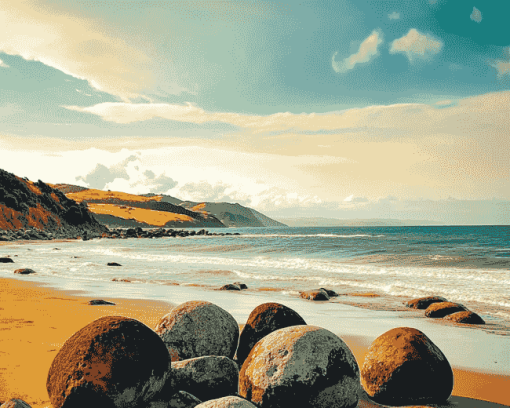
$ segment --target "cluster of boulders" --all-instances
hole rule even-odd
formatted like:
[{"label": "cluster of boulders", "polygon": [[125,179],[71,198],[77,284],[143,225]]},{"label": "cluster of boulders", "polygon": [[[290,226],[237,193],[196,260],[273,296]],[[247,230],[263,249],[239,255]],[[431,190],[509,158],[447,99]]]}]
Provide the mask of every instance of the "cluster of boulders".
[{"label": "cluster of boulders", "polygon": [[223,285],[219,290],[222,290],[239,291],[248,289],[247,285],[243,283],[239,282],[233,282],[235,283],[231,283]]},{"label": "cluster of boulders", "polygon": [[[341,338],[324,328],[308,325],[297,312],[279,303],[266,303],[254,308],[240,334],[239,326],[231,314],[214,304],[204,301],[190,301],[177,306],[164,316],[153,330],[134,319],[117,316],[103,317],[84,327],[67,340],[52,362],[47,379],[47,392],[54,408],[92,407],[115,408],[233,408],[278,407],[354,408],[362,398],[389,405],[422,404],[442,404],[448,399],[453,388],[453,372],[445,357],[426,335],[415,329],[403,327],[388,331],[374,341],[361,368],[350,350]],[[1,406],[28,408],[28,404],[11,400]]]},{"label": "cluster of boulders", "polygon": [[339,296],[339,294],[332,290],[324,288],[320,288],[318,289],[314,289],[300,292],[300,297],[304,299],[318,301],[326,301],[330,300],[330,298]]},{"label": "cluster of boulders", "polygon": [[132,238],[152,238],[175,237],[206,236],[223,236],[240,235],[240,233],[212,233],[204,229],[198,231],[192,230],[176,230],[169,228],[142,229],[141,227],[124,229],[120,228],[104,231],[100,233],[96,231],[69,231],[69,228],[58,230],[53,233],[38,229],[16,230],[10,230],[0,231],[0,241],[33,240],[73,239],[89,240],[95,238],[123,239]]},{"label": "cluster of boulders", "polygon": [[440,296],[430,296],[409,300],[405,304],[408,308],[419,309],[425,309],[425,316],[431,318],[441,318],[452,322],[466,324],[485,324],[485,321],[477,314],[469,310],[462,304],[451,302]]}]

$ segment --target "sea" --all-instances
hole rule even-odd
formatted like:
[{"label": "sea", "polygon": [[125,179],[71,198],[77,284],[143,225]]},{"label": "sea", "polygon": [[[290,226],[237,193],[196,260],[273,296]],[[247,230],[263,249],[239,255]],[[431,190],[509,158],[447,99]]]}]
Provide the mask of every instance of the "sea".
[{"label": "sea", "polygon": [[[300,291],[322,287],[333,290],[342,295],[357,295],[357,300],[369,298],[372,305],[376,298],[390,299],[401,304],[403,300],[436,294],[458,303],[475,303],[492,315],[510,319],[510,226],[413,226],[406,227],[293,227],[209,229],[217,233],[238,233],[242,235],[198,236],[182,238],[135,239],[99,239],[67,242],[35,241],[0,246],[0,256],[12,256],[16,264],[0,264],[0,276],[13,277],[13,269],[22,267],[34,269],[38,278],[62,288],[78,288],[102,284],[111,287],[129,283],[132,287],[123,296],[153,298],[158,296],[158,287],[167,285],[194,286],[213,291],[228,283],[244,282],[250,291],[267,292],[279,292],[282,296],[298,297]],[[106,266],[111,262],[119,263],[120,267]],[[135,290],[143,285],[144,290]]]}]

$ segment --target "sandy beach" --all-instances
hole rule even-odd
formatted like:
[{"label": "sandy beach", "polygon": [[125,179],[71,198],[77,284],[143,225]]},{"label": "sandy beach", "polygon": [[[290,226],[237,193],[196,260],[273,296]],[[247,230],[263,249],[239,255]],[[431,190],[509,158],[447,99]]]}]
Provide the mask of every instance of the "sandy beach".
[{"label": "sandy beach", "polygon": [[[37,282],[0,278],[0,329],[3,333],[0,337],[0,402],[14,397],[23,399],[33,407],[50,407],[45,385],[47,373],[51,362],[62,345],[72,334],[92,321],[103,316],[112,315],[120,315],[137,319],[152,328],[156,325],[160,318],[172,308],[172,302],[102,298],[114,302],[115,306],[92,306],[87,303],[92,297],[83,292],[55,290]],[[448,406],[485,408],[499,405],[496,404],[510,405],[510,396],[507,391],[510,377],[482,371],[460,369],[454,367],[455,386]],[[360,364],[363,360],[369,345],[362,337],[342,335],[343,339],[351,349]],[[364,400],[359,406],[374,406]]]}]

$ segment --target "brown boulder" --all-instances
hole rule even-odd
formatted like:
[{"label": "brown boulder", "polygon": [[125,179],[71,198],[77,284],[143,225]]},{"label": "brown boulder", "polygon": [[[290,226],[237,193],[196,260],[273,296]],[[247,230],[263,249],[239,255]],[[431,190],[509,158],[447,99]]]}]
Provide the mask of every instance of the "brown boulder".
[{"label": "brown boulder", "polygon": [[156,333],[162,338],[170,353],[172,361],[184,360],[204,356],[225,356],[233,359],[239,338],[239,327],[232,315],[218,306],[206,301],[189,301],[176,307],[161,319],[155,329]]},{"label": "brown boulder", "polygon": [[18,269],[13,272],[16,274],[21,274],[25,275],[28,274],[32,274],[37,273],[33,270],[28,268],[24,268],[22,269]]},{"label": "brown boulder", "polygon": [[446,302],[448,301],[444,298],[439,296],[427,296],[429,297],[425,297],[409,300],[409,301],[405,303],[406,307],[416,309],[425,309],[433,303]]},{"label": "brown boulder", "polygon": [[265,336],[279,329],[292,326],[306,325],[306,323],[300,315],[292,309],[278,303],[265,303],[258,306],[251,312],[245,325],[240,335],[239,344],[237,351],[237,361],[241,366],[255,344]]},{"label": "brown boulder", "polygon": [[252,403],[246,400],[236,396],[229,396],[221,398],[207,401],[197,406],[197,408],[257,408]]},{"label": "brown boulder", "polygon": [[90,407],[95,406],[107,408],[119,407],[133,408],[147,402],[160,390],[170,362],[169,354],[163,342],[150,328],[136,320],[118,316],[107,316],[94,321],[77,332],[66,341],[54,359],[49,370],[46,384],[49,397],[54,408]]},{"label": "brown boulder", "polygon": [[240,287],[234,284],[226,284],[219,289],[220,290],[229,290],[240,291],[241,289]]},{"label": "brown boulder", "polygon": [[388,405],[439,404],[443,403],[450,397],[453,387],[454,381],[452,369],[446,358],[439,348],[422,332],[413,328],[403,327],[390,330],[377,338],[370,347],[361,370],[361,384],[371,399],[378,403]]},{"label": "brown boulder", "polygon": [[429,306],[425,311],[425,316],[432,318],[440,318],[457,312],[464,311],[468,310],[462,305],[457,303],[449,302],[440,302],[438,303],[434,303]]},{"label": "brown boulder", "polygon": [[29,404],[22,400],[21,399],[13,398],[0,405],[0,408],[32,408]]},{"label": "brown boulder", "polygon": [[327,292],[323,289],[316,289],[312,290],[304,291],[300,293],[300,297],[308,300],[321,301],[325,301],[330,299],[330,298]]},{"label": "brown boulder", "polygon": [[239,391],[240,395],[258,406],[277,408],[283,407],[346,408],[355,408],[358,402],[358,396],[361,391],[359,369],[352,352],[340,338],[328,330],[317,326],[293,326],[278,330],[266,336],[254,346],[240,370]]},{"label": "brown boulder", "polygon": [[485,321],[477,314],[473,312],[469,311],[460,311],[462,312],[457,312],[446,316],[442,319],[457,323],[468,324],[485,324]]}]

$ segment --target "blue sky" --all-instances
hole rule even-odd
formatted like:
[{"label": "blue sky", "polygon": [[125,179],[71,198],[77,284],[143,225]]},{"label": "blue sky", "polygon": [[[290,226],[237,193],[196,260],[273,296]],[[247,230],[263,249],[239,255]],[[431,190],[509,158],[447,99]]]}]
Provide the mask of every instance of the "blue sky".
[{"label": "blue sky", "polygon": [[469,3],[451,0],[363,1],[141,1],[4,0],[0,5],[0,23],[5,30],[0,42],[0,167],[20,175],[55,183],[62,182],[134,192],[163,192],[185,199],[237,201],[274,216],[325,216],[339,218],[381,217],[435,219],[458,223],[509,223],[510,177],[509,143],[510,79],[510,33],[507,28],[510,2],[492,1]]}]

